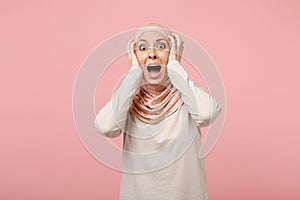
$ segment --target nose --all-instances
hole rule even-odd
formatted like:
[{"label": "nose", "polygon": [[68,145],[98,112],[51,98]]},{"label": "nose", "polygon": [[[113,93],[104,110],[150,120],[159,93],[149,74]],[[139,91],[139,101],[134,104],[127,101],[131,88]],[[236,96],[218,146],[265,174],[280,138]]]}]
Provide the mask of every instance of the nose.
[{"label": "nose", "polygon": [[155,49],[151,49],[148,56],[149,59],[156,59],[157,58]]}]

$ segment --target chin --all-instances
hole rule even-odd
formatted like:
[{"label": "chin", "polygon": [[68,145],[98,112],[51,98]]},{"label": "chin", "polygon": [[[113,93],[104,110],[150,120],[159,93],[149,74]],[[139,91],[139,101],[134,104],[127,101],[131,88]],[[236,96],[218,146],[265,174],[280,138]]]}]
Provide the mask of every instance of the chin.
[{"label": "chin", "polygon": [[162,79],[156,80],[147,80],[145,81],[149,84],[153,84],[153,85],[157,84],[161,84],[163,81],[163,77]]}]

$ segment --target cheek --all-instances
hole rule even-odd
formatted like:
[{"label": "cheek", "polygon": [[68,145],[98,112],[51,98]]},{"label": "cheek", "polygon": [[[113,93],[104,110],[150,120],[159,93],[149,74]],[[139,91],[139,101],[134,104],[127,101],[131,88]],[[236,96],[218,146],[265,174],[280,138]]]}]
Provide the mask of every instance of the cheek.
[{"label": "cheek", "polygon": [[167,51],[163,51],[159,53],[159,56],[164,64],[167,64],[169,57],[169,52]]},{"label": "cheek", "polygon": [[138,52],[136,53],[137,59],[138,60],[140,64],[144,64],[146,60],[147,56],[147,54],[142,52]]}]

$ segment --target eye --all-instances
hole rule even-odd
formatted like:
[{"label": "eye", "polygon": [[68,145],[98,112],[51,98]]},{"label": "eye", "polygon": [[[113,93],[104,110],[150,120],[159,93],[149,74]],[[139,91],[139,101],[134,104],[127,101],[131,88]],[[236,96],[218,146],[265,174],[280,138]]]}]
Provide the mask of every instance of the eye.
[{"label": "eye", "polygon": [[140,52],[141,51],[143,51],[147,50],[147,46],[145,44],[141,44],[139,47]]},{"label": "eye", "polygon": [[167,46],[163,43],[159,43],[156,48],[159,49],[165,49],[166,47]]}]

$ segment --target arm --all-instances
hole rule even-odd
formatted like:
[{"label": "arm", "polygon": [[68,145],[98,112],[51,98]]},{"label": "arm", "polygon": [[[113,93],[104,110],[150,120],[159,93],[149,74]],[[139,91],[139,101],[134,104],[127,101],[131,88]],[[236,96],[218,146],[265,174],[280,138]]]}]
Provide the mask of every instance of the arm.
[{"label": "arm", "polygon": [[94,125],[98,131],[104,136],[109,137],[115,137],[120,136],[121,132],[125,130],[128,114],[128,110],[132,102],[132,97],[133,95],[139,87],[141,83],[142,79],[142,70],[138,66],[138,62],[135,55],[133,51],[134,42],[132,39],[128,44],[127,48],[128,54],[128,60],[132,67],[131,68],[122,81],[118,88],[114,93],[111,99],[98,113],[94,121]]},{"label": "arm", "polygon": [[182,54],[183,48],[183,42],[178,34],[172,33],[169,37],[171,44],[171,49],[169,57],[168,66],[167,64],[168,75],[174,87],[178,89],[181,93],[182,99],[183,101],[188,107],[189,112],[192,118],[197,125],[197,126],[202,127],[207,126],[215,120],[219,114],[221,110],[221,106],[201,87],[195,85],[193,81],[189,80],[186,72],[179,62]]},{"label": "arm", "polygon": [[201,87],[195,85],[193,81],[189,80],[186,72],[177,60],[172,60],[174,61],[169,62],[167,68],[169,77],[174,87],[178,89],[181,93],[183,102],[188,106],[189,113],[190,113],[192,118],[197,125],[197,126],[202,127],[206,126],[210,124],[215,121],[221,110],[221,106]]},{"label": "arm", "polygon": [[142,76],[142,70],[138,67],[132,67],[130,71],[126,75],[121,83],[119,87],[114,93],[111,99],[98,113],[94,122],[94,126],[95,126],[98,132],[107,137],[115,137],[120,136],[121,132],[125,130],[126,122],[127,120],[128,110],[131,104],[131,99],[134,93],[135,93],[141,82]]}]

